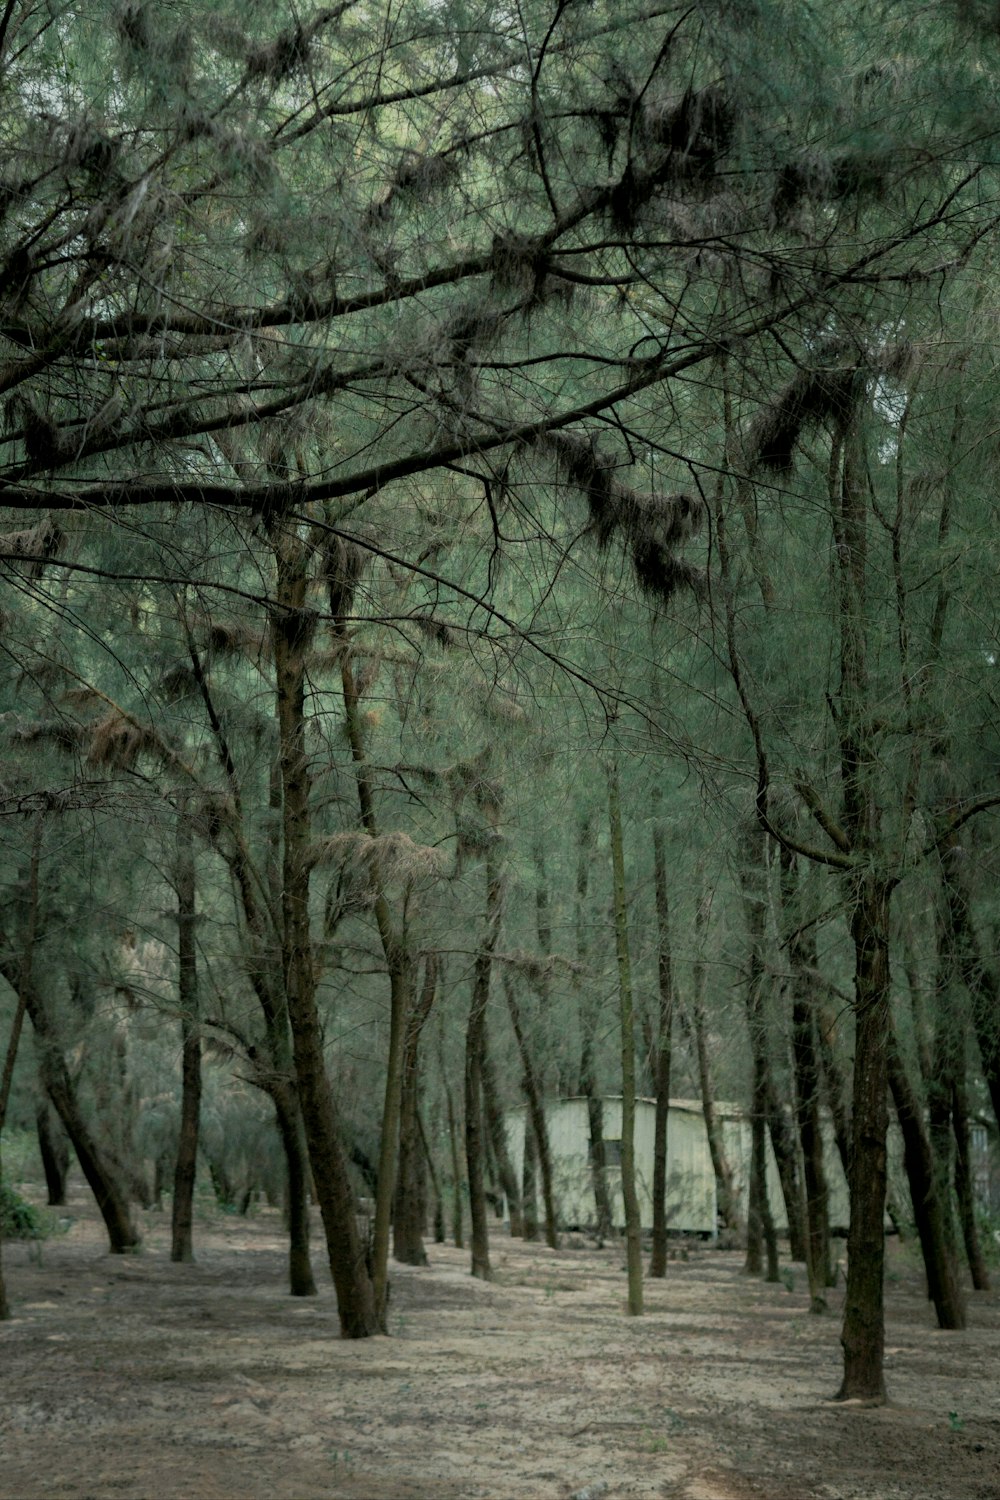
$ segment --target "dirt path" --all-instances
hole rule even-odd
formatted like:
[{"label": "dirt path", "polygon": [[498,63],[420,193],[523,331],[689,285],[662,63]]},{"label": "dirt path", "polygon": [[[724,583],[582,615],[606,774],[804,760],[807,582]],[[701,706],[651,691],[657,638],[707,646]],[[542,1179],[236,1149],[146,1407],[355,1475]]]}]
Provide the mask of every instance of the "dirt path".
[{"label": "dirt path", "polygon": [[14,1320],[0,1327],[0,1498],[7,1500],[439,1500],[567,1500],[583,1490],[589,1500],[634,1496],[720,1500],[1000,1500],[1000,1300],[995,1292],[975,1297],[966,1333],[938,1333],[907,1251],[895,1246],[889,1284],[888,1378],[894,1405],[878,1412],[829,1404],[839,1371],[839,1292],[828,1319],[811,1318],[801,1267],[792,1290],[745,1280],[739,1255],[700,1248],[671,1263],[667,1281],[647,1284],[648,1316],[627,1320],[619,1250],[566,1249],[557,1253],[494,1236],[495,1284],[473,1282],[464,1252],[433,1246],[430,1270],[394,1269],[390,1337],[353,1344],[339,1340],[332,1290],[303,1303],[283,1295],[283,1248],[277,1215],[266,1211],[246,1220],[208,1213],[198,1227],[198,1263],[185,1268],[169,1264],[165,1216],[146,1215],[146,1252],[129,1260],[110,1256],[82,1189],[68,1211],[76,1220],[68,1235],[45,1243],[40,1266],[23,1244],[4,1247]]}]

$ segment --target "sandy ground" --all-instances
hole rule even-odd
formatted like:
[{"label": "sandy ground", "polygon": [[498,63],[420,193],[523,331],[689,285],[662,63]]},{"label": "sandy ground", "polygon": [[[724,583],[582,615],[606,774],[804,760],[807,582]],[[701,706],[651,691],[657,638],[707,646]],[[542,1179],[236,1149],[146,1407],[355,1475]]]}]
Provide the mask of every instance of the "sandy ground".
[{"label": "sandy ground", "polygon": [[894,1245],[887,1289],[890,1407],[872,1410],[830,1403],[839,1374],[839,1290],[827,1318],[810,1317],[801,1267],[776,1287],[745,1278],[740,1255],[699,1246],[671,1262],[667,1280],[647,1285],[647,1316],[626,1318],[621,1248],[568,1247],[556,1253],[494,1233],[494,1283],[473,1281],[463,1251],[432,1245],[430,1269],[394,1269],[390,1338],[341,1342],[327,1279],[317,1300],[295,1301],[283,1293],[283,1247],[278,1216],[265,1209],[244,1220],[205,1210],[199,1223],[196,1265],[169,1263],[167,1215],[147,1214],[144,1254],[112,1258],[81,1186],[66,1211],[74,1225],[41,1249],[7,1243],[3,1259],[15,1317],[0,1327],[0,1497],[4,1500],[340,1500],[613,1500],[630,1495],[683,1500],[1000,1500],[1000,1296],[976,1294],[965,1333],[938,1333],[908,1246]]}]

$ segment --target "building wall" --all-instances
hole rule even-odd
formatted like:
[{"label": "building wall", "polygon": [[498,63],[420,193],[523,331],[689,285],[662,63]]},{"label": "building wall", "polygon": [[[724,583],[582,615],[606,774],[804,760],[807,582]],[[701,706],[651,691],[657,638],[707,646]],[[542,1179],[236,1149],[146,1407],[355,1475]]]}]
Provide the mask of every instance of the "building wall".
[{"label": "building wall", "polygon": [[[676,1232],[714,1235],[717,1227],[716,1187],[701,1106],[697,1101],[671,1101],[668,1124],[667,1227]],[[562,1227],[593,1226],[596,1216],[589,1156],[589,1121],[585,1098],[551,1100],[546,1107],[558,1218]],[[719,1104],[717,1110],[743,1216],[746,1212],[752,1126],[746,1114],[735,1105]],[[655,1105],[650,1099],[636,1101],[635,1147],[637,1186],[642,1227],[651,1230]],[[831,1131],[823,1148],[830,1201],[829,1214],[831,1227],[847,1229],[849,1217],[848,1187]],[[506,1114],[508,1140],[513,1166],[520,1180],[523,1164],[526,1111],[522,1106]],[[777,1230],[787,1232],[787,1218],[775,1158],[768,1138],[767,1180],[769,1201]],[[908,1202],[898,1132],[891,1128],[889,1144],[890,1183],[899,1203]],[[613,1149],[621,1134],[621,1098],[607,1097],[603,1101],[605,1142]],[[618,1158],[606,1168],[614,1225],[625,1226]]]}]

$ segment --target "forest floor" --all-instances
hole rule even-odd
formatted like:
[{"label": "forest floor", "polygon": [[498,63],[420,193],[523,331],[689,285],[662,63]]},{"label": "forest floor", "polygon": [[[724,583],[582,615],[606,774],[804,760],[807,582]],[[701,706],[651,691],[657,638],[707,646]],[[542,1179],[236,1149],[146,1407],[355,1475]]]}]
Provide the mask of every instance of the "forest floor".
[{"label": "forest floor", "polygon": [[1000,1500],[1000,1294],[971,1297],[968,1331],[936,1332],[911,1247],[892,1242],[887,1286],[889,1407],[874,1410],[830,1401],[838,1380],[841,1289],[832,1292],[829,1316],[811,1318],[802,1268],[788,1268],[784,1284],[768,1285],[742,1275],[740,1254],[698,1245],[678,1248],[665,1281],[646,1283],[647,1316],[626,1318],[622,1249],[569,1246],[556,1252],[493,1233],[494,1282],[472,1280],[466,1253],[431,1244],[429,1269],[394,1267],[389,1338],[341,1342],[328,1277],[317,1299],[296,1301],[283,1293],[284,1256],[279,1215],[266,1209],[241,1218],[201,1209],[193,1266],[169,1263],[169,1215],[146,1213],[144,1253],[112,1258],[81,1183],[64,1212],[74,1223],[40,1248],[7,1242],[3,1259],[14,1318],[0,1327],[0,1497],[4,1500],[552,1500],[614,1500],[625,1495],[715,1500]]}]

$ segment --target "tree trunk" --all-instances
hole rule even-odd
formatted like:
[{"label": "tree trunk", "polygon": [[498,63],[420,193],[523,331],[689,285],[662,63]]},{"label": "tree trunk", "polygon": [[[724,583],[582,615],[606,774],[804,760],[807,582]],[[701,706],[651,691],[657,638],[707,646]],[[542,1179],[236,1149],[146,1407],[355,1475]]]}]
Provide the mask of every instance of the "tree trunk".
[{"label": "tree trunk", "polygon": [[668,1133],[672,1054],[673,992],[669,898],[664,833],[661,817],[662,789],[657,783],[651,792],[654,815],[652,834],[654,861],[654,902],[657,924],[658,996],[658,1024],[653,1065],[655,1102],[652,1195],[652,1247],[649,1271],[650,1277],[663,1278],[667,1273],[667,1183]]},{"label": "tree trunk", "polygon": [[201,1087],[201,1049],[199,1025],[199,1003],[195,932],[196,910],[196,881],[191,828],[186,807],[178,807],[175,880],[176,884],[178,936],[178,1001],[181,1018],[182,1080],[179,1134],[173,1183],[171,1261],[187,1263],[194,1259],[192,1238],[193,1204],[198,1146]]},{"label": "tree trunk", "polygon": [[23,1006],[34,1028],[41,1082],[64,1127],[105,1222],[112,1254],[134,1252],[142,1241],[131,1216],[127,1194],[119,1180],[117,1168],[111,1164],[84,1121],[51,1016],[34,979],[39,899],[38,885],[41,833],[40,824],[32,855],[24,929],[21,935],[19,960],[9,956],[0,963],[0,972],[18,996],[18,1010]]},{"label": "tree trunk", "polygon": [[934,1302],[939,1327],[943,1329],[961,1329],[965,1327],[965,1311],[959,1288],[954,1255],[954,1245],[942,1197],[942,1182],[920,1104],[908,1077],[895,1038],[890,1034],[888,1045],[888,1077],[904,1144],[904,1162],[909,1182],[914,1219],[921,1245],[930,1299]]},{"label": "tree trunk", "polygon": [[447,1081],[442,1079],[446,1103],[453,1187],[452,1202],[452,1232],[455,1249],[464,1249],[461,1156],[459,1145],[459,1134],[456,1121],[453,1096]]},{"label": "tree trunk", "polygon": [[[595,1019],[585,985],[579,978],[575,981],[582,1038],[580,1073],[580,1091],[587,1101],[589,1140],[589,1162],[595,1202],[596,1232],[602,1242],[611,1234],[612,1218],[608,1191],[603,1130],[603,1107],[594,1070],[593,1043]],[[589,948],[586,906],[593,853],[593,831],[589,816],[586,812],[581,815],[578,832],[574,914],[577,960],[581,975],[586,973],[589,960]]]},{"label": "tree trunk", "polygon": [[799,1173],[798,1155],[794,1132],[783,1105],[778,1096],[770,1063],[765,1049],[765,1070],[767,1123],[786,1212],[789,1236],[789,1255],[792,1260],[805,1262],[807,1257],[805,1200]]},{"label": "tree trunk", "polygon": [[35,1113],[38,1144],[47,1190],[47,1199],[49,1206],[61,1206],[66,1204],[67,1181],[71,1160],[71,1154],[65,1132],[55,1117],[44,1089],[37,1101]]},{"label": "tree trunk", "polygon": [[763,832],[755,825],[744,834],[740,871],[740,882],[748,939],[748,963],[746,993],[746,1008],[752,1070],[752,1138],[748,1217],[746,1273],[761,1274],[762,1251],[766,1249],[766,1279],[770,1282],[779,1278],[776,1232],[768,1200],[766,1170],[767,1123],[771,1110],[771,1093],[767,1055],[766,1019],[764,1012],[765,950],[767,911],[767,889],[766,844]]},{"label": "tree trunk", "polygon": [[508,1009],[523,1068],[523,1083],[541,1179],[544,1210],[546,1243],[553,1249],[558,1248],[558,1233],[552,1162],[543,1101],[540,1088],[529,1051],[515,991],[509,973],[504,974],[504,986]]},{"label": "tree trunk", "polygon": [[40,1072],[46,1091],[70,1140],[84,1175],[93,1193],[108,1232],[110,1251],[115,1254],[130,1253],[139,1248],[141,1237],[132,1219],[127,1195],[118,1180],[117,1175],[85,1123],[77,1102],[75,1090],[45,1004],[39,993],[29,981],[25,991],[26,1007],[34,1029],[38,1050]]},{"label": "tree trunk", "polygon": [[318,1295],[311,1265],[309,1211],[310,1167],[304,1123],[297,1093],[292,1080],[279,1079],[269,1090],[275,1110],[277,1125],[285,1159],[286,1184],[286,1214],[289,1242],[288,1261],[289,1289],[292,1296],[304,1297]]},{"label": "tree trunk", "polygon": [[962,865],[962,850],[955,837],[942,853],[942,869],[946,901],[945,914],[954,961],[971,998],[972,1021],[979,1048],[983,1072],[989,1091],[995,1117],[1000,1129],[1000,987],[995,970],[984,959],[970,909],[971,900]]},{"label": "tree trunk", "polygon": [[962,1073],[953,1081],[952,1118],[955,1137],[955,1186],[959,1212],[959,1217],[973,1288],[978,1291],[990,1290],[990,1279],[979,1237],[971,1160],[971,1146],[963,1061]]},{"label": "tree trunk", "polygon": [[[820,1081],[816,1042],[816,1022],[805,965],[797,958],[799,940],[793,933],[787,942],[792,971],[793,1002],[792,1007],[792,1042],[796,1116],[803,1159],[806,1217],[806,1261],[810,1295],[810,1312],[822,1314],[828,1308],[824,1293],[831,1281],[831,1266],[827,1184],[824,1161],[820,1109]],[[789,901],[785,911],[794,919],[796,903]]]},{"label": "tree trunk", "polygon": [[276,681],[282,804],[282,960],[296,1077],[312,1171],[327,1242],[328,1258],[336,1290],[342,1337],[367,1337],[381,1330],[373,1286],[357,1224],[353,1195],[332,1092],[325,1066],[322,1030],[318,1011],[309,908],[311,858],[310,779],[306,741],[305,698],[305,655],[314,619],[306,608],[308,549],[293,527],[279,522],[272,529],[277,575],[275,601],[271,609],[271,635]]},{"label": "tree trunk", "polygon": [[830,1113],[835,1143],[846,1181],[850,1181],[853,1126],[847,1101],[847,1088],[834,1052],[835,1021],[826,1007],[819,1000],[814,998],[820,1076],[823,1098]]},{"label": "tree trunk", "polygon": [[[695,943],[697,956],[692,966],[692,986],[690,1006],[689,1033],[693,1035],[704,1121],[717,1192],[717,1211],[726,1230],[741,1235],[746,1227],[742,1224],[732,1171],[725,1149],[721,1124],[716,1114],[709,1055],[704,1001],[705,971],[702,946],[711,906],[711,894],[702,889],[697,904],[695,918]],[[686,1018],[681,1010],[682,1021]]]},{"label": "tree trunk", "polygon": [[538,1200],[537,1193],[538,1163],[538,1152],[533,1121],[530,1110],[526,1108],[522,1182],[523,1238],[528,1242],[538,1242],[539,1236]]},{"label": "tree trunk", "polygon": [[398,1172],[393,1227],[393,1253],[396,1260],[404,1264],[427,1265],[427,1254],[422,1240],[426,1221],[425,1181],[419,1110],[419,1045],[421,1033],[434,1003],[437,981],[437,955],[429,952],[424,960],[424,982],[419,999],[412,1009],[407,1026],[402,1069]]},{"label": "tree trunk", "polygon": [[634,1016],[630,964],[622,829],[617,765],[612,761],[608,766],[609,823],[613,869],[614,921],[619,983],[622,1084],[621,1172],[625,1222],[628,1286],[628,1313],[640,1316],[643,1312],[643,1297],[640,1216],[635,1177],[634,1127],[635,1123],[635,1057]]},{"label": "tree trunk", "polygon": [[482,1083],[484,1112],[490,1146],[501,1190],[507,1202],[512,1236],[521,1236],[522,1230],[521,1189],[510,1158],[504,1114],[500,1101],[495,1069],[490,1046],[488,1025],[484,1019],[482,1037]]},{"label": "tree trunk", "polygon": [[484,855],[486,889],[485,928],[475,960],[466,1039],[465,1084],[465,1132],[471,1227],[471,1271],[474,1276],[487,1280],[491,1278],[484,1178],[485,1143],[483,1137],[483,1070],[486,1018],[491,979],[492,959],[499,936],[502,905],[502,889],[494,850],[491,844]]},{"label": "tree trunk", "polygon": [[889,911],[892,886],[866,871],[858,878],[850,926],[855,950],[856,1031],[853,1098],[847,1281],[841,1342],[844,1354],[844,1375],[837,1397],[883,1403],[886,1398],[883,1369],[884,1349],[884,1221],[887,1176],[886,1157],[889,1014]]}]

